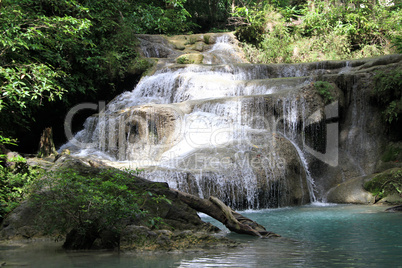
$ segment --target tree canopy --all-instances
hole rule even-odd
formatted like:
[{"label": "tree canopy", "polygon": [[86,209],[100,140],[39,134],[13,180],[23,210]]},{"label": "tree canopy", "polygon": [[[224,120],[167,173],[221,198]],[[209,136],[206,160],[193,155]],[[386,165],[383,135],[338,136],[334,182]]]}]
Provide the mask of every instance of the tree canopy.
[{"label": "tree canopy", "polygon": [[113,94],[116,83],[122,80],[128,71],[140,73],[147,66],[137,58],[135,33],[178,33],[187,30],[191,24],[186,24],[186,18],[190,16],[183,6],[182,0],[151,1],[124,1],[48,0],[4,0],[0,5],[0,83],[1,87],[0,102],[0,135],[13,136],[29,128],[36,117],[35,113],[53,101],[60,101],[62,106],[71,106],[83,97],[96,99],[101,91]]}]

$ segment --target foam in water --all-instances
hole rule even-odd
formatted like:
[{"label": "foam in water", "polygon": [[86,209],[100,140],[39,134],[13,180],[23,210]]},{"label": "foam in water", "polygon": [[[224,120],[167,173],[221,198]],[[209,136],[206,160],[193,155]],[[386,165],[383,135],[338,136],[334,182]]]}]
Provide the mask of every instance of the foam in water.
[{"label": "foam in water", "polygon": [[[133,168],[146,168],[141,175],[147,179],[168,182],[170,187],[198,195],[203,198],[213,195],[235,208],[246,209],[285,206],[294,201],[289,192],[294,183],[289,181],[285,162],[282,156],[285,152],[277,151],[277,141],[284,142],[289,141],[296,149],[303,171],[298,172],[298,177],[291,179],[300,180],[301,193],[307,182],[309,196],[300,193],[297,199],[300,204],[316,200],[314,193],[314,182],[310,175],[307,162],[300,147],[300,131],[306,118],[306,103],[300,90],[310,80],[305,78],[279,79],[268,79],[275,70],[268,66],[233,64],[244,61],[234,51],[232,40],[224,34],[204,57],[207,59],[212,56],[219,64],[196,65],[170,65],[156,71],[154,75],[143,78],[133,91],[123,93],[108,104],[105,111],[94,117],[88,118],[84,129],[74,137],[80,148],[75,148],[75,154],[81,156],[94,156],[111,161],[123,163]],[[306,69],[298,69],[293,66],[288,68],[283,67],[279,77],[300,76],[306,75]],[[73,148],[71,143],[61,148]],[[287,139],[279,138],[279,132]],[[282,130],[277,127],[282,124]]]}]

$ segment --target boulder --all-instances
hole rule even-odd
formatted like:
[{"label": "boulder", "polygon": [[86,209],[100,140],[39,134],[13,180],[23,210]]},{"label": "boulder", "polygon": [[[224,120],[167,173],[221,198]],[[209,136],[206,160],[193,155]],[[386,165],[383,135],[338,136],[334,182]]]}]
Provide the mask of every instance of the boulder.
[{"label": "boulder", "polygon": [[332,203],[343,203],[364,204],[375,204],[375,197],[369,192],[365,190],[363,186],[367,178],[365,177],[358,177],[353,179],[352,179],[338,185],[330,189],[326,197],[326,201]]},{"label": "boulder", "polygon": [[[78,158],[67,155],[61,155],[50,170],[57,171],[73,170],[73,174],[81,176],[97,176],[92,178],[102,177],[101,181],[113,179],[117,180],[116,174],[128,177],[130,183],[126,186],[130,189],[134,189],[136,194],[145,193],[144,198],[139,205],[141,211],[146,211],[146,218],[139,215],[120,219],[118,224],[106,227],[98,224],[103,218],[92,218],[89,222],[85,221],[80,225],[64,226],[62,230],[51,230],[50,236],[59,238],[65,236],[64,249],[112,249],[116,248],[134,250],[148,250],[161,249],[165,250],[178,249],[187,249],[192,247],[233,246],[238,244],[230,241],[226,238],[215,236],[219,229],[209,223],[203,222],[193,208],[179,192],[170,190],[166,183],[152,182],[123,171],[113,169],[99,161],[95,165],[91,164],[92,160]],[[28,239],[45,237],[46,227],[44,229],[46,217],[42,217],[42,203],[28,199],[7,216],[3,223],[0,232],[0,239]],[[267,234],[271,236],[277,236],[256,223],[238,214],[237,219],[242,222],[234,225],[240,228],[234,230],[240,233],[246,233],[254,235]],[[35,198],[51,194],[51,189],[47,187],[42,187]],[[202,211],[208,213],[209,205],[203,205],[207,200],[197,199],[198,206],[205,209]],[[54,179],[56,184],[60,177],[54,177],[45,174],[40,180]],[[146,219],[151,219],[152,223],[148,223]],[[106,168],[110,172],[104,172]],[[194,200],[190,203],[194,205]],[[257,226],[257,231],[253,230]]]},{"label": "boulder", "polygon": [[402,168],[391,168],[383,172],[370,175],[365,182],[364,187],[366,190],[371,192],[375,197],[375,201],[380,203],[397,204],[402,204]]},{"label": "boulder", "polygon": [[198,53],[193,53],[189,54],[186,54],[182,55],[176,59],[176,62],[180,64],[201,64],[203,60],[203,55]]}]

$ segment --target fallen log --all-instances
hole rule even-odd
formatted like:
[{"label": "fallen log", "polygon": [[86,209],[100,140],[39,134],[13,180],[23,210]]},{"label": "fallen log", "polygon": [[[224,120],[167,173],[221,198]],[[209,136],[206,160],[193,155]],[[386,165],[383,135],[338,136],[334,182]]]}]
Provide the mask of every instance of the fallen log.
[{"label": "fallen log", "polygon": [[388,212],[402,212],[402,205],[396,205],[398,206],[394,206],[386,209],[385,211]]},{"label": "fallen log", "polygon": [[280,235],[267,231],[263,226],[240,214],[234,211],[229,207],[225,205],[222,201],[217,198],[212,196],[207,199],[203,199],[190,194],[189,194],[175,190],[177,193],[180,200],[188,205],[192,208],[199,212],[205,213],[210,216],[224,224],[230,231],[235,232],[241,234],[246,234],[261,237],[280,237]]}]

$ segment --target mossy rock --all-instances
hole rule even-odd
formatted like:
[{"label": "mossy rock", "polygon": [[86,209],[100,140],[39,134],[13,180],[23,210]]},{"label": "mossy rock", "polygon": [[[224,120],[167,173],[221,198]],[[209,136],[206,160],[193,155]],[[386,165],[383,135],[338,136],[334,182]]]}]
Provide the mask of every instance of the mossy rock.
[{"label": "mossy rock", "polygon": [[364,204],[371,204],[375,202],[374,197],[367,191],[362,187],[367,179],[366,177],[358,177],[353,179],[352,179],[342,183],[330,189],[327,195],[327,202],[334,203],[343,203]]},{"label": "mossy rock", "polygon": [[372,178],[364,184],[364,188],[375,196],[376,202],[400,203],[402,203],[402,168],[392,168],[380,173],[372,175]]},{"label": "mossy rock", "polygon": [[202,42],[197,42],[192,48],[192,49],[197,51],[202,52],[209,48],[209,46],[207,46]]},{"label": "mossy rock", "polygon": [[195,232],[192,230],[172,231],[166,230],[152,230],[143,226],[128,226],[122,235],[120,247],[121,250],[126,251],[144,251],[167,250],[169,251],[174,250],[190,250],[223,247],[235,247],[239,245],[239,243],[228,239],[224,237],[206,233],[204,232]]},{"label": "mossy rock", "polygon": [[192,54],[188,54],[182,55],[176,59],[176,62],[179,64],[201,64],[203,60],[203,55],[198,53],[190,53]]},{"label": "mossy rock", "polygon": [[[49,217],[43,208],[45,197],[50,195],[49,188],[38,188],[37,195],[33,195],[22,203],[4,219],[0,232],[0,239],[12,240],[12,239],[49,237],[53,238],[67,236],[63,248],[68,249],[106,249],[117,248],[120,244],[135,249],[164,249],[164,250],[185,248],[191,244],[195,247],[202,247],[217,244],[221,244],[219,239],[214,240],[214,234],[220,230],[209,223],[203,222],[196,211],[181,201],[175,191],[170,190],[166,183],[148,181],[131,173],[112,168],[99,161],[79,158],[68,155],[63,155],[54,162],[52,167],[47,169],[53,172],[43,176],[38,182],[44,182],[52,179],[52,174],[55,174],[56,181],[76,181],[76,180],[98,182],[116,182],[123,179],[127,189],[116,194],[121,194],[130,190],[134,195],[138,195],[138,208],[147,214],[127,215],[123,212],[117,221],[110,221],[106,214],[99,215],[99,220],[94,221],[89,225],[77,226],[73,224],[65,227],[59,224],[59,217],[53,217],[54,221],[49,225]],[[190,234],[199,232],[199,237],[186,236],[182,238],[179,234],[186,231]],[[87,187],[88,192],[102,192],[97,190],[93,191],[90,182]],[[108,225],[98,225],[97,222],[109,221]],[[110,184],[106,183],[106,188],[110,189]],[[69,195],[66,199],[76,197]],[[103,198],[107,195],[97,195]],[[125,201],[122,198],[120,204]],[[91,210],[96,209],[93,205]],[[128,226],[132,227],[128,231]]]},{"label": "mossy rock", "polygon": [[179,40],[170,40],[170,43],[172,43],[175,49],[180,50],[184,50],[185,48],[185,44],[184,46],[185,41]]},{"label": "mossy rock", "polygon": [[389,169],[398,168],[402,168],[402,143],[400,142],[389,142],[385,147],[384,151],[381,156],[380,161],[377,163],[376,168],[376,172],[379,173],[385,171]]},{"label": "mossy rock", "polygon": [[337,100],[339,96],[336,95],[340,95],[336,92],[337,87],[334,83],[330,83],[326,81],[317,81],[315,82],[314,83],[314,87],[317,92],[322,98],[325,104],[328,104],[335,100]]},{"label": "mossy rock", "polygon": [[381,161],[386,162],[402,162],[402,143],[398,142],[399,143],[390,143],[386,148],[382,156],[381,157]]}]

